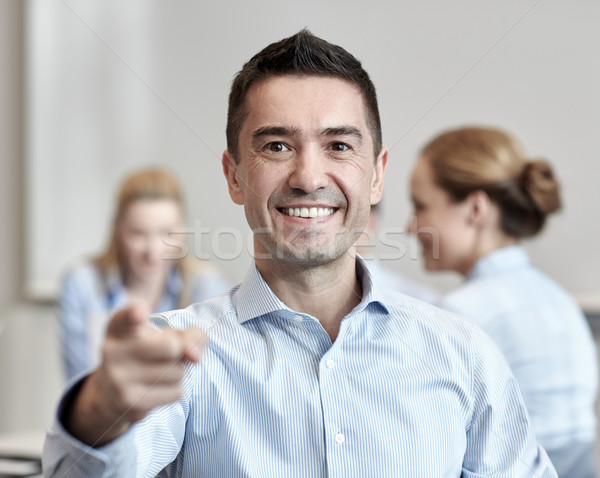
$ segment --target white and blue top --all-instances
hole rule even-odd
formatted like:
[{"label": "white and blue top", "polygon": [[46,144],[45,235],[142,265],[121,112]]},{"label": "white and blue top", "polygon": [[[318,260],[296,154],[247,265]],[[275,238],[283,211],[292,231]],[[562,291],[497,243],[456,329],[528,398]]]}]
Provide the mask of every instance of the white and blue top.
[{"label": "white and blue top", "polygon": [[518,382],[538,439],[547,451],[561,477],[573,478],[594,476],[593,451],[596,433],[595,403],[598,383],[596,348],[590,328],[579,306],[559,285],[532,266],[524,249],[519,246],[509,246],[490,253],[476,263],[461,286],[442,299],[440,305],[471,320],[489,334],[503,352]]},{"label": "white and blue top", "polygon": [[[115,271],[107,277],[103,277],[99,269],[92,263],[83,261],[70,267],[63,276],[57,304],[62,358],[67,379],[71,379],[81,373],[96,367],[99,363],[101,346],[108,321],[115,311],[126,306],[129,301],[120,274]],[[206,267],[189,275],[186,293],[190,303],[198,302],[225,293],[231,287],[215,267]],[[155,307],[153,312],[162,312],[178,308],[181,295],[184,291],[183,281],[178,268],[172,267],[169,272],[162,297]]]},{"label": "white and blue top", "polygon": [[156,476],[225,478],[258,477],[411,477],[557,477],[545,450],[538,446],[517,384],[499,349],[481,330],[460,317],[396,292],[374,288],[365,264],[358,259],[356,271],[363,290],[362,300],[341,322],[339,333],[333,344],[316,317],[291,310],[277,298],[253,266],[242,283],[220,297],[180,310],[154,316],[155,323],[162,327],[202,327],[210,338],[200,363],[187,366],[183,396],[177,403],[158,408],[115,441],[97,449],[89,448],[68,435],[60,421],[61,411],[80,381],[67,392],[45,443],[44,466],[46,477],[152,477]]}]

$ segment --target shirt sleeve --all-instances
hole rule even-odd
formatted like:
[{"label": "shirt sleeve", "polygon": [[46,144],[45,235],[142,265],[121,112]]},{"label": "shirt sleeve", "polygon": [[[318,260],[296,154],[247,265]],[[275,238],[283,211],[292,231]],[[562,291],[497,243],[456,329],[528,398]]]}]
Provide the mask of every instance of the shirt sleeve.
[{"label": "shirt sleeve", "polygon": [[537,442],[518,385],[503,356],[492,340],[479,329],[473,328],[474,344],[473,396],[474,400],[472,419],[467,435],[467,445],[463,465],[463,478],[478,478],[493,475],[499,477],[521,477],[554,478],[558,476],[546,452]]},{"label": "shirt sleeve", "polygon": [[[60,402],[56,418],[46,436],[42,458],[43,474],[44,478],[59,477],[78,477],[89,478],[96,477],[129,476],[134,477],[136,461],[133,444],[133,428],[117,439],[103,447],[93,448],[79,441],[70,435],[64,427],[61,418],[66,410],[70,405],[87,377],[83,377],[69,387]],[[116,472],[120,469],[121,473]]]},{"label": "shirt sleeve", "polygon": [[62,418],[84,381],[87,375],[68,388],[61,401],[53,425],[47,433],[42,458],[44,478],[153,478],[174,461],[182,448],[188,412],[187,398],[183,397],[180,401],[153,410],[146,418],[133,426],[124,434],[106,445],[96,448],[91,447],[79,441],[68,433],[64,426]]},{"label": "shirt sleeve", "polygon": [[93,302],[86,292],[85,281],[76,268],[65,275],[62,282],[57,305],[57,313],[59,321],[60,333],[61,353],[66,375],[69,380],[90,367],[89,347],[87,333],[87,319],[90,312],[89,307]]}]

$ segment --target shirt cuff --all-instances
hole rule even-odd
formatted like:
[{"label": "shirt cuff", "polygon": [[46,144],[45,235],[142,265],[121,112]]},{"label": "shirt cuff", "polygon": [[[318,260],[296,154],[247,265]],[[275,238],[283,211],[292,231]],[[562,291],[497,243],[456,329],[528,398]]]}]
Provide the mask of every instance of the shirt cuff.
[{"label": "shirt cuff", "polygon": [[65,429],[63,418],[88,375],[74,381],[64,394],[59,404],[57,414],[51,427],[47,432],[42,459],[44,471],[44,476],[53,477],[75,476],[90,477],[135,476],[136,458],[133,427],[116,439],[101,447],[94,448],[76,439]]}]

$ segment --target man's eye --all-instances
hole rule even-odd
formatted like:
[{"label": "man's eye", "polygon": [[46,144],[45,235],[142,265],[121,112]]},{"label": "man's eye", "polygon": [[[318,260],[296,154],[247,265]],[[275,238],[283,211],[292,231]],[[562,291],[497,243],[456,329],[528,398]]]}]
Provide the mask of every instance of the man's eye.
[{"label": "man's eye", "polygon": [[288,148],[285,144],[281,142],[273,142],[269,143],[265,146],[265,150],[269,152],[285,152],[290,150]]},{"label": "man's eye", "polygon": [[333,143],[331,146],[331,150],[339,152],[348,151],[350,148],[347,144],[343,143]]}]

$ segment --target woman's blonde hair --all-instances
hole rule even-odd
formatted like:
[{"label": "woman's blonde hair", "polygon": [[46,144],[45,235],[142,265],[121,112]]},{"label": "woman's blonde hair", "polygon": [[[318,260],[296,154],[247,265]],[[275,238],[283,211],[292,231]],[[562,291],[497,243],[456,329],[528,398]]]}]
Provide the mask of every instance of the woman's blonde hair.
[{"label": "woman's blonde hair", "polygon": [[[124,273],[125,262],[118,238],[118,230],[119,224],[130,204],[136,201],[145,199],[154,200],[166,199],[176,201],[183,215],[185,211],[183,192],[177,180],[171,173],[159,168],[149,168],[137,171],[125,178],[120,187],[116,208],[114,215],[108,248],[93,260],[94,264],[98,267],[102,275],[106,278],[113,272]],[[176,265],[179,269],[184,283],[184,291],[186,287],[188,267],[185,258],[177,259]]]},{"label": "woman's blonde hair", "polygon": [[559,209],[561,205],[559,186],[551,167],[544,159],[528,160],[519,142],[509,134],[499,129],[476,127],[466,127],[445,132],[431,140],[421,151],[421,155],[432,166],[435,182],[456,201],[462,201],[471,193],[478,190],[484,191],[499,207],[501,214],[501,227],[507,235],[518,238],[535,236],[544,226],[547,215]]}]

